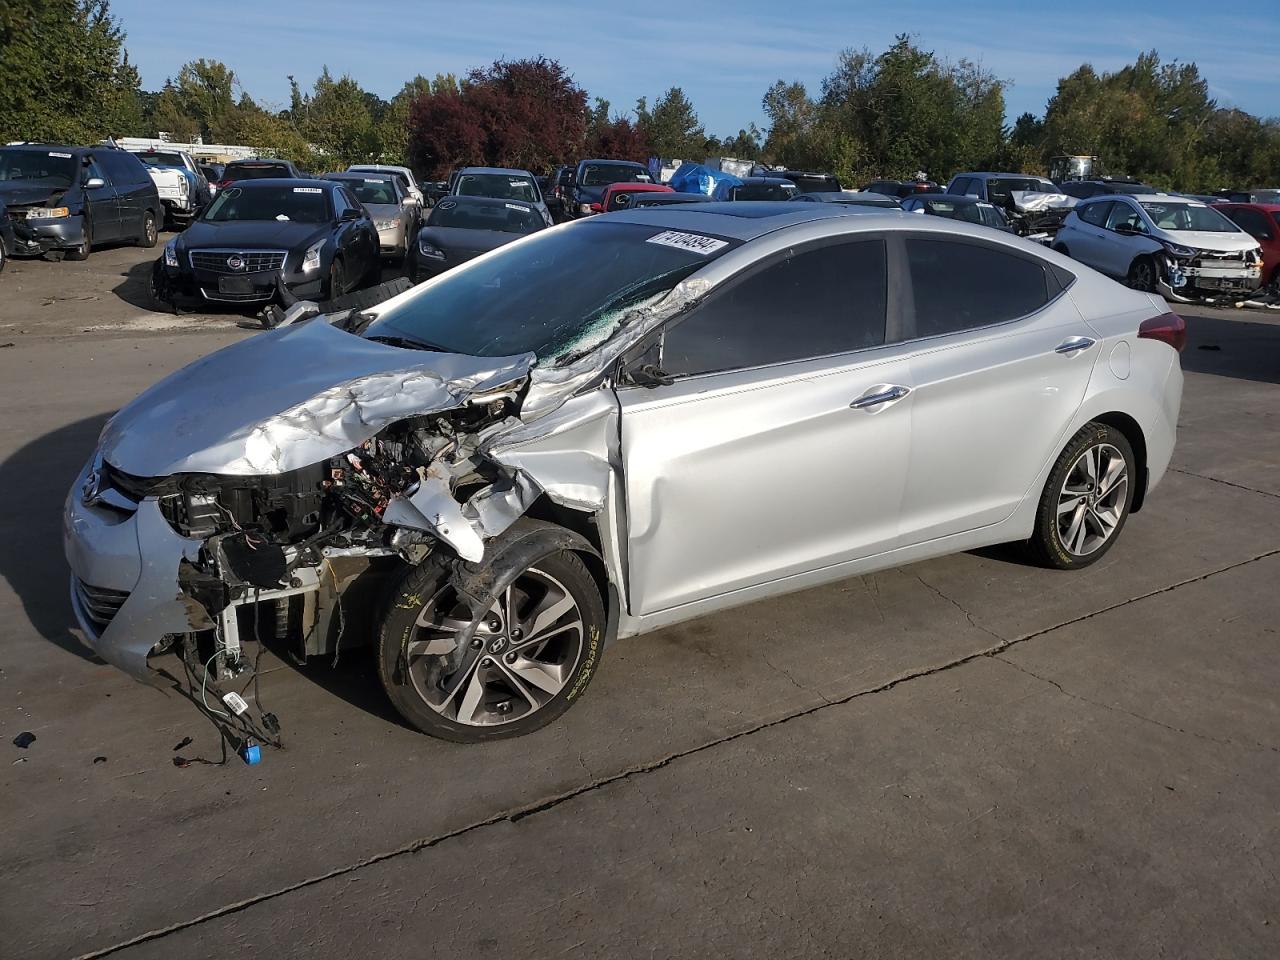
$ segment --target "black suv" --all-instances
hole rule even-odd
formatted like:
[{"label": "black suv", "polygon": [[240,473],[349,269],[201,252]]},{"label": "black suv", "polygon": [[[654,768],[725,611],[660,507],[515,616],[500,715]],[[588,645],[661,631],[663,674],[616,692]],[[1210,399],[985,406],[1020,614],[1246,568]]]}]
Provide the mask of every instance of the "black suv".
[{"label": "black suv", "polygon": [[237,180],[260,179],[305,179],[309,177],[290,161],[273,159],[248,159],[233,161],[225,165],[222,176],[217,185],[220,189],[230,185]]},{"label": "black suv", "polygon": [[7,206],[14,233],[13,252],[19,255],[40,255],[50,251],[62,251],[69,260],[85,260],[95,244],[124,241],[152,248],[156,243],[163,210],[157,190],[144,165],[133,154],[109,145],[90,147],[26,143],[0,147],[0,202]]}]

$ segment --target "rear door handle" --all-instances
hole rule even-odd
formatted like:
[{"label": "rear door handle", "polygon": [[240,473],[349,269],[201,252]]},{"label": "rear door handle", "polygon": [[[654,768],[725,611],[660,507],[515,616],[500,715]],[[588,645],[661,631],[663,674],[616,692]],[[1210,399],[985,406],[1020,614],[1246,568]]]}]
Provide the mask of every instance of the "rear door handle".
[{"label": "rear door handle", "polygon": [[853,409],[864,409],[892,403],[903,398],[911,392],[911,388],[900,385],[884,385],[873,387],[871,391],[854,400],[849,406]]},{"label": "rear door handle", "polygon": [[1059,344],[1055,349],[1056,353],[1070,356],[1087,349],[1093,346],[1096,341],[1090,338],[1081,336],[1074,336],[1066,339]]}]

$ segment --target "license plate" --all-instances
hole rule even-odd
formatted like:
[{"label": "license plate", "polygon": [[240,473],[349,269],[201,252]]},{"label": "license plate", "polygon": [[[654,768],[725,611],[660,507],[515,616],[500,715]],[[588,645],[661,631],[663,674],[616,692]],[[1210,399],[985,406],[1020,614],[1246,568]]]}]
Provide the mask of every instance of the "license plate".
[{"label": "license plate", "polygon": [[220,277],[218,280],[218,289],[220,293],[229,294],[249,294],[254,292],[253,284],[250,278],[246,277]]}]

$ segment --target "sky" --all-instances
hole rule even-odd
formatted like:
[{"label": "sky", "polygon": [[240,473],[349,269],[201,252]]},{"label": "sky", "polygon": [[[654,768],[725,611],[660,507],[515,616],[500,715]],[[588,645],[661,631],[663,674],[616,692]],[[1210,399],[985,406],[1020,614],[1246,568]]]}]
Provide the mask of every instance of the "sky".
[{"label": "sky", "polygon": [[559,61],[591,97],[605,97],[616,113],[627,113],[641,95],[652,101],[673,85],[684,88],[709,133],[728,137],[752,121],[763,127],[762,94],[775,79],[803,81],[814,96],[843,48],[885,50],[901,32],[945,60],[974,60],[1009,84],[1005,101],[1010,121],[1025,110],[1041,116],[1059,78],[1087,61],[1100,71],[1117,69],[1152,47],[1166,60],[1196,61],[1217,102],[1263,116],[1280,116],[1280,0],[1258,0],[1227,18],[1215,4],[1178,0],[1151,3],[1087,0],[1052,5],[1021,0],[898,0],[892,3],[858,3],[833,0],[694,0],[620,4],[599,0],[454,0],[450,2],[399,0],[314,0],[293,4],[221,0],[214,4],[113,0],[110,7],[126,32],[129,57],[140,68],[144,89],[157,89],[189,59],[225,61],[254,100],[275,107],[288,105],[290,73],[307,89],[326,64],[334,75],[349,73],[365,88],[387,99],[415,74],[462,73],[495,60],[545,56]]}]

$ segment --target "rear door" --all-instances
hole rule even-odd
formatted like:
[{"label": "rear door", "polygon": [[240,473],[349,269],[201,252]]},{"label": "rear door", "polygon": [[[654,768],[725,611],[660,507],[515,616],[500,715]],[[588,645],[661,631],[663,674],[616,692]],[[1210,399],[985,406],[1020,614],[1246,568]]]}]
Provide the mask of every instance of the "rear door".
[{"label": "rear door", "polygon": [[1106,219],[1113,205],[1112,201],[1101,200],[1082,205],[1076,210],[1071,232],[1065,237],[1059,234],[1057,240],[1066,245],[1071,257],[1096,269],[1100,269],[1104,254],[1103,243]]},{"label": "rear door", "polygon": [[883,346],[888,298],[886,244],[878,239],[844,239],[786,250],[724,283],[705,302],[665,332],[662,342],[632,364],[654,362],[675,381],[666,386],[620,386],[621,434],[628,518],[629,584],[632,613],[649,614],[887,550],[897,541],[899,505],[909,444],[910,383],[900,348]]},{"label": "rear door", "polygon": [[1028,493],[1046,461],[1062,447],[1068,425],[1082,401],[1098,350],[1096,339],[1065,292],[1061,273],[1035,255],[1008,246],[935,233],[906,235],[902,250],[912,298],[903,333],[910,345],[909,368],[914,390],[911,411],[911,448],[901,514],[903,547],[993,524],[1008,517]]},{"label": "rear door", "polygon": [[140,237],[143,232],[144,197],[140,177],[145,177],[148,184],[152,183],[143,166],[133,155],[121,150],[104,150],[95,155],[101,167],[106,170],[114,188],[116,204],[119,216],[119,239],[127,240]]}]

